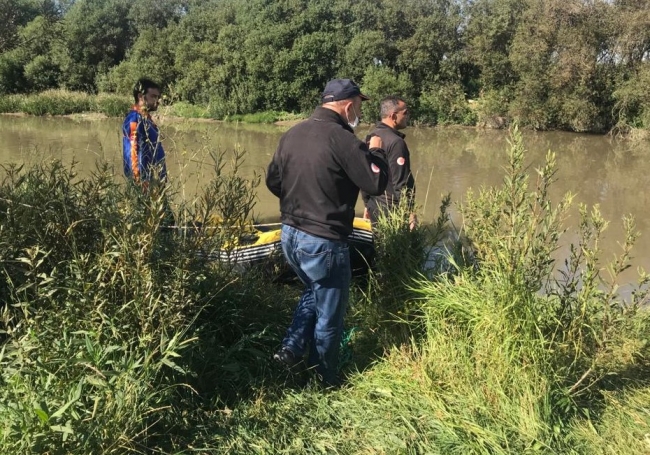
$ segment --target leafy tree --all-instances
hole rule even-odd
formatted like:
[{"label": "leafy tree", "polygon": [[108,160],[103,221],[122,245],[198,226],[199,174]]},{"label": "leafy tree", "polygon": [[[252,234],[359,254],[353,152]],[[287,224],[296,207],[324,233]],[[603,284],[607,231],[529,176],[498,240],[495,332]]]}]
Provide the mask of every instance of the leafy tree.
[{"label": "leafy tree", "polygon": [[98,81],[98,88],[103,91],[123,93],[131,93],[134,82],[143,77],[152,78],[164,86],[170,86],[175,80],[177,75],[174,65],[173,48],[169,38],[174,26],[164,29],[149,28],[142,31],[129,51],[126,59],[116,66],[112,67],[106,75],[100,75]]},{"label": "leafy tree", "polygon": [[140,33],[152,28],[157,29],[163,29],[169,25],[178,23],[188,10],[189,4],[189,0],[134,0],[131,4],[128,15],[129,21],[133,23],[134,28]]},{"label": "leafy tree", "polygon": [[16,93],[30,91],[39,91],[57,87],[59,82],[60,70],[52,50],[57,40],[60,36],[58,24],[50,17],[38,16],[24,26],[18,27],[17,38],[18,45],[10,51],[0,54],[0,93]]},{"label": "leafy tree", "polygon": [[58,87],[61,76],[61,70],[53,50],[62,43],[60,23],[44,16],[38,16],[21,30],[20,34],[22,43],[21,50],[25,58],[24,74],[27,85],[28,91],[40,91]]},{"label": "leafy tree", "polygon": [[607,24],[610,8],[602,2],[586,3],[579,0],[530,0],[529,7],[523,14],[510,51],[510,60],[518,76],[515,99],[510,107],[510,114],[521,123],[538,128],[561,127],[578,131],[591,131],[603,129],[608,122],[607,118],[611,93],[610,82],[611,73],[599,59],[607,43],[606,37],[600,32],[603,23]]},{"label": "leafy tree", "polygon": [[15,50],[7,51],[0,55],[0,94],[6,94],[17,93],[25,91],[27,87],[27,83],[24,76],[24,69],[25,61],[23,53],[19,50],[13,49]]},{"label": "leafy tree", "polygon": [[371,100],[364,103],[362,107],[364,120],[371,122],[379,120],[380,105],[381,99],[387,96],[399,96],[405,99],[409,105],[411,110],[417,110],[417,106],[413,103],[415,90],[409,77],[405,74],[398,74],[396,71],[385,66],[371,66],[366,69],[362,87],[364,93],[371,97]]},{"label": "leafy tree", "polygon": [[602,51],[607,45],[607,33],[611,8],[603,2],[586,3],[574,0],[558,2],[554,10],[557,17],[557,46],[550,70],[551,93],[550,100],[557,112],[556,126],[576,131],[600,131],[610,122],[611,108],[611,80],[613,76],[611,64],[599,61]]},{"label": "leafy tree", "polygon": [[134,29],[128,18],[130,7],[130,0],[77,0],[70,8],[63,20],[63,42],[62,47],[58,49],[60,63],[63,73],[64,87],[74,90],[95,91],[96,78],[108,72],[110,68],[123,60],[127,50],[132,44],[135,39]]},{"label": "leafy tree", "polygon": [[[400,53],[397,64],[397,68],[410,74],[413,82],[416,86],[422,86],[428,82],[436,80],[439,76],[448,77],[457,77],[456,68],[450,68],[444,62],[451,59],[455,62],[454,55],[460,51],[460,37],[458,33],[461,23],[460,8],[455,2],[441,0],[436,2],[424,2],[419,15],[411,22],[415,27],[413,34],[400,40],[397,45]],[[445,74],[440,74],[445,67]]]},{"label": "leafy tree", "polygon": [[363,79],[364,74],[369,66],[392,66],[397,59],[398,51],[395,44],[390,40],[386,39],[385,35],[381,32],[376,30],[365,30],[354,36],[351,40],[345,47],[339,74],[340,74],[357,81]]},{"label": "leafy tree", "polygon": [[53,17],[57,15],[56,2],[51,0],[0,0],[0,31],[0,53],[7,51],[20,44],[19,35],[19,28],[27,24],[39,15],[43,15],[47,17]]},{"label": "leafy tree", "polygon": [[[408,98],[417,122],[506,125],[509,119],[537,129],[558,128],[580,131],[604,131],[610,128],[650,127],[648,99],[642,89],[647,85],[647,66],[650,59],[650,0],[381,0],[95,0],[0,0],[0,93],[30,92],[56,87],[88,91],[129,91],[134,79],[147,75],[167,85],[175,100],[206,105],[215,118],[263,110],[308,111],[313,108],[326,81],[334,77],[350,77],[378,95],[395,94]],[[365,118],[375,118],[376,105],[364,104]],[[470,110],[469,98],[477,101]]]},{"label": "leafy tree", "polygon": [[285,109],[296,111],[307,111],[313,108],[319,101],[319,93],[334,72],[333,64],[336,58],[337,48],[326,32],[316,32],[296,39],[291,49],[278,52],[273,74],[275,81],[285,88],[283,95]]},{"label": "leafy tree", "polygon": [[522,14],[526,7],[526,0],[477,0],[470,1],[465,13],[467,23],[465,31],[465,39],[466,51],[470,60],[477,66],[480,74],[480,85],[483,90],[497,89],[515,83],[517,78],[509,57],[510,49]]},{"label": "leafy tree", "polygon": [[509,59],[517,76],[517,81],[515,91],[515,98],[511,104],[509,113],[515,121],[522,125],[532,126],[537,129],[545,129],[551,127],[555,118],[555,113],[548,101],[551,91],[550,68],[558,56],[557,50],[557,36],[558,18],[554,11],[554,7],[541,0],[529,0],[529,6],[524,12],[518,24],[509,55]]},{"label": "leafy tree", "polygon": [[650,92],[647,87],[650,87],[650,65],[647,61],[638,65],[634,73],[630,73],[629,77],[619,83],[617,89],[613,92],[613,96],[615,103],[615,119],[617,127],[626,130],[632,127],[650,129]]},{"label": "leafy tree", "polygon": [[613,7],[612,16],[617,18],[616,27],[612,30],[615,43],[615,50],[617,59],[622,63],[628,65],[635,65],[650,58],[650,0],[613,0]]}]

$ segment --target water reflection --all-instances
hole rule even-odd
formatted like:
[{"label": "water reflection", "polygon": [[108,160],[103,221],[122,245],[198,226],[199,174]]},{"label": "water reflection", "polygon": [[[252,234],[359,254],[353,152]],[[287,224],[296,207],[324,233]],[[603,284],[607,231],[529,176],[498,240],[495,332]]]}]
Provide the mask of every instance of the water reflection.
[{"label": "water reflection", "polygon": [[[646,164],[650,151],[650,142],[632,143],[603,136],[556,132],[539,133],[525,132],[524,138],[531,170],[543,164],[548,149],[555,151],[559,170],[550,196],[557,202],[567,191],[576,194],[575,200],[589,205],[599,204],[604,218],[611,221],[603,246],[609,257],[620,250],[617,244],[623,237],[621,217],[626,214],[634,214],[642,235],[636,246],[635,264],[650,270],[650,215],[646,209],[649,197],[644,190],[648,183]],[[442,195],[450,193],[456,203],[462,202],[468,189],[502,184],[508,139],[504,132],[458,128],[446,129],[405,129],[418,185],[417,201],[423,208],[423,221],[432,220],[437,215]],[[44,118],[0,116],[0,163],[19,162],[31,164],[55,158],[68,162],[78,161],[77,169],[82,175],[92,172],[98,159],[106,161],[114,167],[116,178],[121,180],[120,119]],[[230,124],[190,120],[178,121],[162,117],[159,121],[168,158],[168,173],[179,189],[179,197],[192,200],[214,173],[209,152],[240,150],[247,152],[242,174],[250,177],[255,173],[263,173],[286,127]],[[262,185],[258,192],[259,201],[256,211],[259,220],[278,219],[278,202]],[[364,137],[370,127],[359,127],[359,136]],[[454,221],[459,224],[458,213],[454,208]]]}]

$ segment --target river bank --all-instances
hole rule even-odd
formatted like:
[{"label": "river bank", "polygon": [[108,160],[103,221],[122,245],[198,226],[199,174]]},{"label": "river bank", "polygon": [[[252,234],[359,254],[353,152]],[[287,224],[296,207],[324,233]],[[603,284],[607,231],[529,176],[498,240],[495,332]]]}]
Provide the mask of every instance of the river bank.
[{"label": "river bank", "polygon": [[[126,96],[106,93],[92,94],[62,90],[52,90],[39,93],[24,95],[0,95],[0,115],[60,116],[74,119],[89,120],[99,120],[107,118],[123,117],[132,105],[131,99]],[[308,117],[309,113],[293,113],[273,111],[264,111],[250,114],[216,115],[209,106],[199,106],[184,102],[171,102],[164,99],[156,115],[172,123],[190,120],[200,123],[221,122],[239,122],[251,124],[273,124],[284,127],[289,127]],[[488,117],[476,122],[472,125],[462,124],[454,124],[436,125],[436,127],[451,128],[503,129],[509,127],[511,120],[503,117]],[[647,140],[650,136],[650,131],[643,128],[624,127],[615,129],[607,133],[600,133],[633,140]],[[480,109],[481,100],[468,100],[467,104],[473,109]],[[429,127],[434,125],[415,123],[414,127],[422,126]],[[363,122],[368,125],[373,122]]]}]

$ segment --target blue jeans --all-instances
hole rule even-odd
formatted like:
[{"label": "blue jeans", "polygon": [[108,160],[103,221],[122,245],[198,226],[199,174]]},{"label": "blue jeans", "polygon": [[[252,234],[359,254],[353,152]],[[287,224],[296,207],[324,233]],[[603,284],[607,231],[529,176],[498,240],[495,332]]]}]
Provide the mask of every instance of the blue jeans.
[{"label": "blue jeans", "polygon": [[308,366],[315,367],[325,383],[336,384],[337,378],[339,349],[343,328],[343,321],[349,298],[349,290],[351,275],[349,247],[346,241],[335,241],[313,236],[287,225],[282,225],[281,242],[284,255],[288,262],[305,286],[293,316],[293,320],[282,343],[286,347],[292,351],[297,358],[302,357],[309,344]]}]

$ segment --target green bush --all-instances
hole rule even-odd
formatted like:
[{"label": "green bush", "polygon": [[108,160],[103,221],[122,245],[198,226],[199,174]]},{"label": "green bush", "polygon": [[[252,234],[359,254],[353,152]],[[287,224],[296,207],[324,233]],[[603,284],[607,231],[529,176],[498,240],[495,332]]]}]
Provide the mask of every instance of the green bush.
[{"label": "green bush", "polygon": [[397,96],[405,99],[410,106],[410,110],[416,112],[410,117],[413,119],[420,119],[417,115],[417,106],[412,105],[413,95],[415,91],[412,83],[406,74],[397,72],[385,66],[369,66],[363,79],[362,88],[363,93],[369,96],[371,100],[363,103],[362,108],[363,120],[371,123],[380,120],[380,103],[383,98],[389,96]]},{"label": "green bush", "polygon": [[468,125],[475,125],[477,121],[477,114],[470,106],[466,99],[463,87],[459,84],[443,84],[438,86],[434,86],[427,90],[423,91],[419,98],[419,116],[421,120],[425,122],[443,125],[455,124]]},{"label": "green bush", "polygon": [[17,95],[0,95],[0,113],[17,113],[21,111],[21,97]]},{"label": "green bush", "polygon": [[20,49],[15,49],[0,54],[0,95],[19,93],[27,89],[28,85],[24,75],[25,56],[21,53]]},{"label": "green bush", "polygon": [[[4,169],[0,186],[0,313],[1,317],[0,382],[0,453],[122,453],[167,444],[162,451],[169,453],[171,438],[164,428],[176,401],[197,400],[196,391],[218,392],[223,399],[251,387],[252,372],[262,373],[265,365],[256,344],[270,342],[264,324],[283,313],[269,290],[237,277],[231,264],[207,262],[205,253],[231,245],[244,231],[253,206],[255,181],[247,181],[235,175],[237,166],[215,156],[215,179],[195,206],[182,206],[175,217],[190,230],[177,232],[164,226],[171,189],[152,183],[145,194],[139,186],[117,184],[108,165],[99,168],[90,179],[78,179],[73,171],[56,162],[27,169],[10,165]],[[253,323],[264,302],[269,306],[269,318]],[[232,298],[245,294],[249,305],[232,305]],[[225,221],[220,229],[206,229],[215,218]]]},{"label": "green bush", "polygon": [[45,115],[66,115],[76,113],[90,112],[93,109],[92,96],[84,93],[53,90],[31,95],[26,95],[23,99],[21,106],[22,111],[28,114],[40,116]]},{"label": "green bush", "polygon": [[616,123],[615,127],[626,132],[633,128],[644,129],[650,129],[650,97],[645,89],[650,81],[650,67],[647,63],[640,66],[634,77],[630,77],[620,83],[613,93],[615,118]]},{"label": "green bush", "polygon": [[626,236],[620,255],[604,268],[600,266],[599,240],[606,225],[595,207],[591,212],[582,207],[579,242],[570,246],[570,256],[555,276],[553,253],[557,248],[572,198],[569,194],[556,205],[551,204],[549,193],[555,174],[554,155],[549,153],[546,164],[537,171],[537,185],[530,190],[521,136],[515,127],[513,133],[508,165],[503,187],[483,189],[477,194],[470,193],[461,209],[466,234],[472,240],[479,267],[462,270],[459,276],[421,284],[427,335],[421,354],[431,383],[440,385],[440,399],[457,411],[450,418],[452,426],[474,421],[477,429],[468,428],[468,444],[481,444],[481,453],[522,453],[534,449],[564,454],[570,427],[585,418],[595,418],[605,405],[607,390],[620,390],[629,386],[647,387],[650,347],[644,334],[650,327],[650,313],[638,306],[648,300],[650,277],[644,274],[630,303],[618,294],[616,279],[629,265],[630,252],[637,234],[629,218],[625,223]]},{"label": "green bush", "polygon": [[603,131],[603,125],[599,123],[600,117],[599,108],[588,96],[578,93],[567,96],[563,95],[558,97],[554,97],[551,101],[556,106],[558,126],[564,129],[571,130],[576,132]]},{"label": "green bush", "polygon": [[514,90],[514,96],[509,105],[508,115],[511,120],[521,126],[530,127],[537,130],[545,130],[551,128],[555,123],[557,116],[557,112],[553,109],[558,107],[548,101],[550,90],[546,81],[531,78],[530,80],[523,80],[519,82]]},{"label": "green bush", "polygon": [[169,115],[181,117],[186,118],[210,118],[207,107],[194,105],[187,102],[180,101],[172,103],[166,111]]},{"label": "green bush", "polygon": [[509,103],[512,98],[512,94],[510,88],[505,88],[501,90],[489,90],[481,94],[480,98],[474,101],[471,105],[477,115],[477,125],[492,128],[502,128],[508,125],[508,117]]},{"label": "green bush", "polygon": [[128,97],[112,94],[99,94],[94,99],[94,106],[93,110],[111,117],[123,117],[131,108],[133,104],[132,100]]},{"label": "green bush", "polygon": [[51,56],[39,55],[25,65],[24,72],[24,76],[31,91],[38,92],[57,88],[59,85],[59,79],[61,76],[61,72],[59,67],[53,60]]}]

